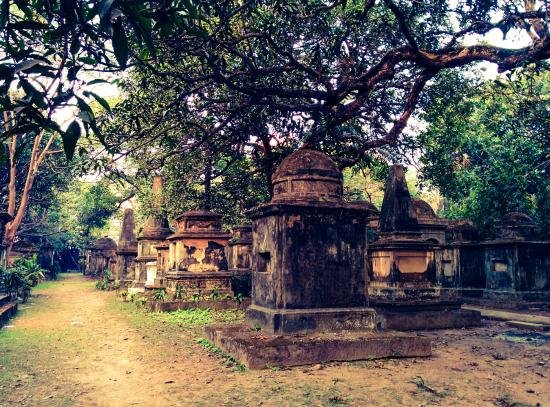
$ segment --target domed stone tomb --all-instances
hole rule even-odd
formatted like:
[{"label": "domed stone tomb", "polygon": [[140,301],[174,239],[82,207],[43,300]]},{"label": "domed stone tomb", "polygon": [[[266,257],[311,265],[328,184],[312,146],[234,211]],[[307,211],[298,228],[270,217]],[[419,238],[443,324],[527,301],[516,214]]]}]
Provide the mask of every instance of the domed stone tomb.
[{"label": "domed stone tomb", "polygon": [[369,212],[366,208],[344,202],[342,198],[342,176],[335,164],[328,156],[318,151],[303,149],[285,158],[273,176],[274,194],[272,201],[251,210],[249,215],[253,222],[252,235],[252,303],[247,312],[247,318],[252,324],[257,323],[269,332],[288,333],[304,331],[349,329],[356,330],[370,329],[374,327],[374,311],[367,307],[366,250],[366,225]]},{"label": "domed stone tomb", "polygon": [[509,212],[503,216],[500,223],[497,227],[500,239],[531,239],[535,237],[535,230],[536,226],[531,217],[524,213],[520,212]]},{"label": "domed stone tomb", "polygon": [[444,244],[446,241],[446,236],[445,232],[449,222],[445,219],[439,218],[435,213],[432,207],[424,200],[416,198],[411,198],[411,202],[413,210],[416,216],[421,234],[421,239],[424,240],[430,241],[437,244]]}]

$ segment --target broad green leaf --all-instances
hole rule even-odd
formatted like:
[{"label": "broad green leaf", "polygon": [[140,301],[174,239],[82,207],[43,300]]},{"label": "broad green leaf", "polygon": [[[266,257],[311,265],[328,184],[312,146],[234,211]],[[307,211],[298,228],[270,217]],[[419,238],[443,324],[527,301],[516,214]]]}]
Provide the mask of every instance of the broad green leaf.
[{"label": "broad green leaf", "polygon": [[113,25],[113,34],[112,41],[113,49],[116,58],[121,68],[126,68],[128,57],[129,52],[128,47],[128,42],[121,19],[119,17]]},{"label": "broad green leaf", "polygon": [[106,100],[93,92],[90,91],[86,91],[85,90],[84,95],[93,97],[105,110],[110,111],[112,111],[111,110],[110,106]]},{"label": "broad green leaf", "polygon": [[77,121],[73,121],[68,127],[66,131],[62,133],[63,146],[66,156],[69,161],[73,158],[77,143],[79,139],[81,134],[81,130],[80,125]]},{"label": "broad green leaf", "polygon": [[98,79],[94,79],[88,82],[87,81],[87,85],[93,85],[101,83],[108,83],[110,82],[103,79],[99,79],[98,77]]}]

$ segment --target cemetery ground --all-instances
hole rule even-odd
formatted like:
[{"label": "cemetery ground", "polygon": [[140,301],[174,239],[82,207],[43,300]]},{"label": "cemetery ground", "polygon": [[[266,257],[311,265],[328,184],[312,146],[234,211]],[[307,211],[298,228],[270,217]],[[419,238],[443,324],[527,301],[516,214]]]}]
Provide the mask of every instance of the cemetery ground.
[{"label": "cemetery ground", "polygon": [[372,406],[460,406],[503,406],[550,405],[550,343],[545,335],[516,330],[502,323],[486,321],[483,328],[426,332],[420,333],[433,339],[433,356],[428,358],[362,361],[350,363],[334,363],[285,369],[248,370],[217,352],[202,341],[204,325],[211,322],[228,323],[242,320],[243,314],[238,311],[190,311],[173,314],[149,314],[132,303],[125,303],[112,292],[95,291],[94,282],[74,273],[38,286],[29,302],[21,306],[18,314],[0,333],[0,405],[13,406],[184,406],[189,405],[220,406],[336,406],[341,405]]}]

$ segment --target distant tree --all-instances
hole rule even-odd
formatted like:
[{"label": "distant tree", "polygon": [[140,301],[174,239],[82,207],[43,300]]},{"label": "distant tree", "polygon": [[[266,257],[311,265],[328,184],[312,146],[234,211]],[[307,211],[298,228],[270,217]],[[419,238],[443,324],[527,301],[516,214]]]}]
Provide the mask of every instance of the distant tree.
[{"label": "distant tree", "polygon": [[541,234],[546,237],[550,236],[550,115],[548,108],[550,100],[550,77],[547,72],[539,74],[525,71],[508,79],[504,78],[482,85],[454,74],[442,79],[432,94],[423,117],[429,125],[416,141],[422,152],[421,159],[423,180],[437,187],[448,200],[446,215],[454,218],[467,217],[476,222],[485,236],[493,236],[495,223],[507,212],[514,211],[526,212],[537,219]]},{"label": "distant tree", "polygon": [[[51,206],[55,198],[56,191],[63,191],[69,180],[73,177],[73,173],[62,154],[63,150],[60,140],[53,133],[49,134],[42,131],[35,135],[13,133],[9,141],[7,150],[10,177],[5,193],[2,199],[7,211],[13,218],[6,226],[4,241],[10,251],[18,235],[32,233],[44,223]],[[10,115],[4,112],[3,126],[9,128]]]},{"label": "distant tree", "polygon": [[110,218],[116,213],[119,208],[120,199],[109,187],[107,180],[102,180],[94,183],[84,188],[81,195],[78,196],[79,200],[76,215],[76,219],[79,226],[78,230],[84,238],[89,238],[95,230],[101,230],[106,226]]}]

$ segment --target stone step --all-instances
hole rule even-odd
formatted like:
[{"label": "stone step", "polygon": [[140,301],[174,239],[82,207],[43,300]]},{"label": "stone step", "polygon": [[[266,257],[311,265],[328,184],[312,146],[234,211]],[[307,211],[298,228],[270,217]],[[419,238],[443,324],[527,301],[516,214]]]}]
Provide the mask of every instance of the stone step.
[{"label": "stone step", "polygon": [[508,325],[515,328],[527,330],[532,331],[546,332],[550,331],[550,325],[543,324],[518,321],[507,321],[507,325]]},{"label": "stone step", "polygon": [[15,302],[10,302],[1,306],[0,307],[0,327],[1,327],[6,324],[9,319],[13,316],[14,316],[17,311],[17,302],[13,301]]},{"label": "stone step", "polygon": [[426,337],[398,332],[356,332],[344,331],[332,333],[320,333],[285,335],[275,335],[260,331],[256,331],[243,324],[239,325],[209,326],[204,329],[209,342],[217,346],[225,353],[230,355],[250,369],[262,369],[268,367],[285,367],[305,365],[313,365],[326,362],[368,360],[384,358],[427,357],[431,355],[431,341]]},{"label": "stone step", "polygon": [[461,308],[466,309],[479,311],[484,318],[489,319],[501,321],[517,321],[521,322],[539,324],[546,325],[550,325],[550,317],[548,316],[534,314],[513,312],[497,309],[491,309],[467,305],[463,305]]}]

